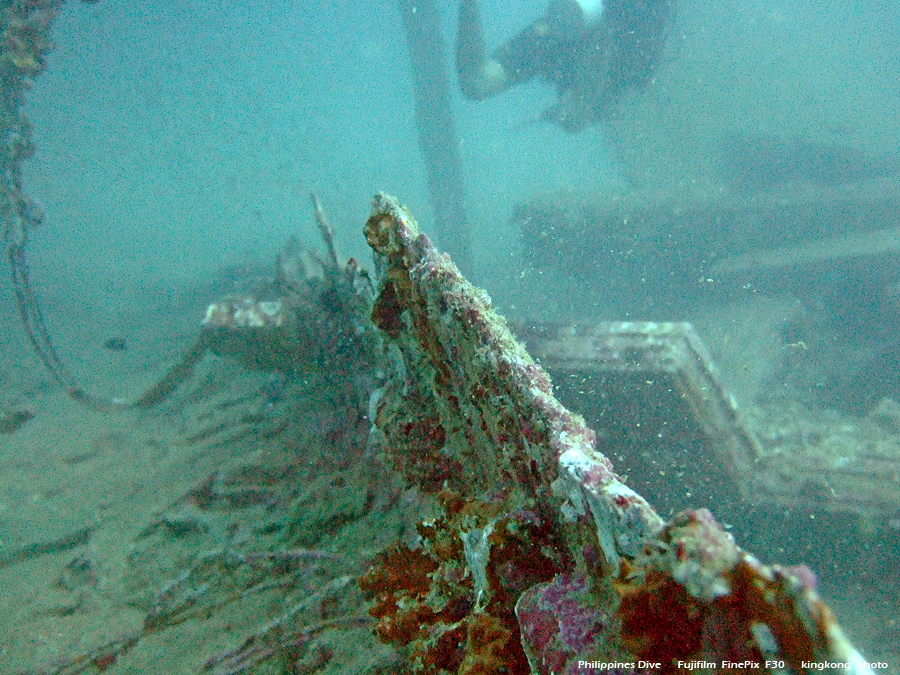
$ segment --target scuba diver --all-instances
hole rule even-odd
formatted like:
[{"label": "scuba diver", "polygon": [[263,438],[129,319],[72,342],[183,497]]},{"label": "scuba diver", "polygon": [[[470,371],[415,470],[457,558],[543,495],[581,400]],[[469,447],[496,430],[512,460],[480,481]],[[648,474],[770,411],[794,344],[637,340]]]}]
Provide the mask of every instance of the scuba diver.
[{"label": "scuba diver", "polygon": [[553,122],[568,132],[575,132],[609,117],[613,104],[628,92],[640,90],[648,84],[660,60],[674,6],[673,0],[551,0],[545,15],[500,46],[491,57],[487,57],[477,0],[461,0],[458,23],[456,62],[461,91],[467,98],[482,100],[518,84],[539,76],[554,84],[560,100],[543,114],[542,119]]}]

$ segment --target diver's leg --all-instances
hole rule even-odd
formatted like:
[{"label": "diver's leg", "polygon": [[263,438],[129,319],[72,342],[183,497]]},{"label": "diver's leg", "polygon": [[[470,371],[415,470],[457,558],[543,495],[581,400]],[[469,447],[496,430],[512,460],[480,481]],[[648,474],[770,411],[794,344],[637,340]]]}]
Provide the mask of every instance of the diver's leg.
[{"label": "diver's leg", "polygon": [[509,83],[507,75],[502,65],[498,61],[487,58],[478,0],[461,0],[458,21],[456,52],[456,62],[460,85],[463,95],[469,98],[481,100],[508,88]]}]

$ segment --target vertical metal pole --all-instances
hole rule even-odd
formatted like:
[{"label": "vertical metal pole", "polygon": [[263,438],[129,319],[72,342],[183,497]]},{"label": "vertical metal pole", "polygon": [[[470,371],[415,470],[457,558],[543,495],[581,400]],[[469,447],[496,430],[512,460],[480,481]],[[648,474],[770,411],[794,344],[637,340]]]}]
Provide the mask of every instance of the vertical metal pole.
[{"label": "vertical metal pole", "polygon": [[404,24],[414,85],[414,96],[419,145],[427,171],[431,205],[435,216],[437,234],[444,249],[451,254],[456,264],[465,272],[471,272],[470,229],[464,206],[465,198],[464,182],[455,129],[450,82],[446,58],[447,45],[442,31],[438,3],[433,0],[397,0]]}]

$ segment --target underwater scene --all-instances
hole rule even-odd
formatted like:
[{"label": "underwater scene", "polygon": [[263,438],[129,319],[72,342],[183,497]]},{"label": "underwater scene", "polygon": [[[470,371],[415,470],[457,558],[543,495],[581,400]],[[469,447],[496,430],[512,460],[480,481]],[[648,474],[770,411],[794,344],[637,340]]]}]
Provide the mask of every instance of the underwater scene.
[{"label": "underwater scene", "polygon": [[900,5],[893,0],[382,0],[370,2],[0,0],[0,221],[4,250],[0,308],[0,673],[10,675],[645,674],[723,673],[900,675]]}]

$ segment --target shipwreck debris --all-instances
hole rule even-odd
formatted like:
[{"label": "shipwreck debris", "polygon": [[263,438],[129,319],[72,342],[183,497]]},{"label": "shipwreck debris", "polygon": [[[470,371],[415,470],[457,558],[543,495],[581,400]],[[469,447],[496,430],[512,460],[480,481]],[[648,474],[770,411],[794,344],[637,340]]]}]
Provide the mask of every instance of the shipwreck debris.
[{"label": "shipwreck debris", "polygon": [[[524,339],[530,351],[554,379],[554,393],[568,408],[579,411],[599,435],[598,447],[626,470],[631,480],[663,514],[699,504],[711,507],[740,495],[750,503],[756,498],[745,489],[760,454],[760,444],[748,426],[734,396],[725,388],[711,355],[690,323],[602,322],[573,325],[529,322],[516,325],[515,332]],[[680,484],[686,486],[684,490],[673,489]]]},{"label": "shipwreck debris", "polygon": [[669,306],[668,316],[681,315],[711,298],[727,299],[747,282],[775,293],[809,288],[820,282],[824,272],[852,273],[861,270],[888,275],[900,260],[896,235],[896,214],[900,208],[900,182],[894,177],[881,183],[839,186],[811,191],[794,187],[778,193],[735,194],[723,189],[671,195],[642,192],[623,194],[557,192],[539,196],[517,205],[511,216],[512,223],[520,229],[526,260],[536,268],[565,278],[575,273],[583,286],[603,291],[603,306],[622,316],[624,312],[651,307],[651,318]]},{"label": "shipwreck debris", "polygon": [[746,417],[722,381],[711,356],[690,323],[610,322],[576,325],[528,322],[516,326],[516,331],[555,380],[554,394],[569,407],[582,413],[597,432],[604,432],[597,445],[613,458],[661,513],[701,505],[732,513],[750,506],[789,509],[801,508],[861,516],[875,523],[888,523],[900,512],[900,486],[894,478],[900,474],[900,451],[885,437],[851,437],[837,420],[828,428],[820,423],[815,432],[805,430],[799,414],[767,407],[765,417],[755,410]]},{"label": "shipwreck debris", "polygon": [[[408,646],[416,672],[548,672],[546,662],[565,673],[576,667],[562,632],[591,636],[580,648],[577,659],[617,661],[653,652],[664,673],[676,673],[678,660],[755,658],[762,672],[775,672],[774,659],[801,673],[803,660],[845,661],[858,673],[871,673],[815,592],[807,572],[766,566],[736,546],[732,537],[704,510],[686,510],[665,523],[643,498],[621,482],[608,459],[597,451],[593,432],[554,398],[549,378],[514,339],[502,318],[492,311],[488,296],[465,280],[447,256],[440,255],[395,198],[377,194],[366,230],[379,272],[373,320],[387,333],[395,364],[378,402],[375,422],[383,450],[410,483],[439,496],[441,516],[420,526],[421,547],[389,549],[360,581],[364,591],[376,602],[373,611],[382,639]],[[554,654],[538,654],[522,637],[534,635],[543,614],[530,612],[520,600],[545,591],[555,583],[573,607],[593,606],[598,612],[577,612],[550,627],[541,644],[560,644]],[[464,544],[479,529],[485,544],[475,547]],[[535,565],[536,551],[545,559]]]},{"label": "shipwreck debris", "polygon": [[190,377],[195,366],[209,353],[232,358],[251,370],[276,371],[289,375],[309,368],[326,369],[343,377],[349,390],[364,384],[357,395],[364,398],[368,396],[364,383],[375,368],[380,343],[368,317],[373,291],[367,273],[352,258],[342,265],[338,260],[333,231],[316,196],[312,195],[315,218],[328,253],[324,258],[313,250],[302,247],[296,240],[289,241],[278,257],[274,279],[233,297],[224,297],[209,304],[202,320],[200,333],[175,365],[133,405],[139,408],[149,408],[162,402]]}]

